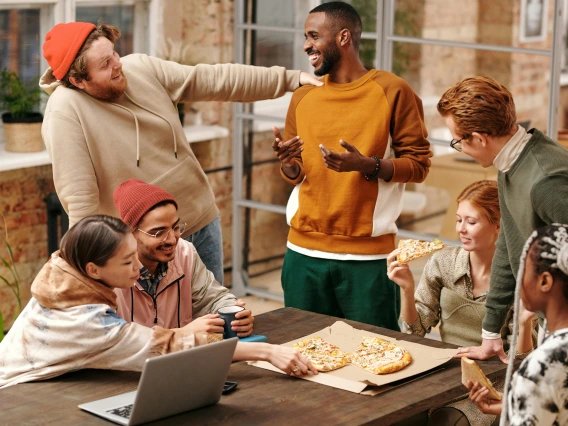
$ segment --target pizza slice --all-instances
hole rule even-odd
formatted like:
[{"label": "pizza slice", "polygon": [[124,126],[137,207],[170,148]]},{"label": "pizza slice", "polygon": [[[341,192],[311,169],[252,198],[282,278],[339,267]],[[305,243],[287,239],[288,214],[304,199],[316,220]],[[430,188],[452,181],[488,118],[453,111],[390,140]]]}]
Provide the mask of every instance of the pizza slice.
[{"label": "pizza slice", "polygon": [[374,374],[387,374],[399,371],[411,363],[412,358],[409,352],[405,349],[387,340],[374,337],[364,337],[361,342],[357,350],[350,355],[350,362]]},{"label": "pizza slice", "polygon": [[348,356],[337,347],[337,346],[325,341],[319,337],[313,337],[311,338],[307,338],[295,343],[293,347],[309,359],[317,370],[322,372],[335,370],[346,365],[348,361]]},{"label": "pizza slice", "polygon": [[397,256],[398,263],[403,264],[407,263],[412,260],[428,255],[445,247],[443,242],[437,239],[430,242],[426,241],[411,239],[404,239],[399,241],[398,247],[401,251]]},{"label": "pizza slice", "polygon": [[462,380],[462,384],[467,387],[468,380],[473,383],[478,382],[482,386],[486,387],[489,391],[489,398],[497,400],[501,400],[502,398],[500,393],[496,391],[492,384],[477,364],[472,360],[466,357],[461,357]]}]

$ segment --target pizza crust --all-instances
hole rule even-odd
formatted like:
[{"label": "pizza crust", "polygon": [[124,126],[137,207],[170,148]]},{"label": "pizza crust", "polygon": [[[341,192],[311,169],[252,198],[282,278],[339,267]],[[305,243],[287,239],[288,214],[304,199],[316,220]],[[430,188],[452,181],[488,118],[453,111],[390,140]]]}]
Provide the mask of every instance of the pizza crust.
[{"label": "pizza crust", "polygon": [[489,391],[489,395],[488,395],[491,399],[500,400],[502,399],[501,395],[495,389],[492,384],[477,364],[472,360],[466,357],[461,357],[462,380],[462,384],[467,387],[468,380],[473,383],[478,382],[482,386],[486,387]]}]

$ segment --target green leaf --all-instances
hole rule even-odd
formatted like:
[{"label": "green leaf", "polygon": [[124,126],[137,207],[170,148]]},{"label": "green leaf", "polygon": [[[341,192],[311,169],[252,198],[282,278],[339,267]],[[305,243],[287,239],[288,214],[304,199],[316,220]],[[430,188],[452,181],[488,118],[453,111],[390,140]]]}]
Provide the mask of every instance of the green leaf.
[{"label": "green leaf", "polygon": [[42,92],[38,85],[38,80],[34,79],[31,83],[25,84],[23,83],[15,72],[11,72],[4,68],[0,73],[0,107],[11,113],[14,118],[20,118],[29,113],[36,111],[38,107]]}]

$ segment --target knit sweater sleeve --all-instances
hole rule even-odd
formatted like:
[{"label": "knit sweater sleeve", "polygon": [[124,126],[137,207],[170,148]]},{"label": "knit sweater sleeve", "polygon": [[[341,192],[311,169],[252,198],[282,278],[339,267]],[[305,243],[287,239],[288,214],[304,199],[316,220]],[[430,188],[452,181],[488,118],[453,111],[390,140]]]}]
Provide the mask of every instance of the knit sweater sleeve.
[{"label": "knit sweater sleeve", "polygon": [[[58,197],[69,216],[69,225],[72,226],[84,217],[99,213],[99,189],[97,183],[97,178],[83,129],[77,118],[62,112],[53,109],[52,104],[48,102],[42,126],[42,137],[49,153],[52,164],[54,182]],[[59,93],[54,93],[53,98],[58,97]],[[66,90],[64,87],[59,90]]]},{"label": "knit sweater sleeve", "polygon": [[[131,370],[140,371],[146,359],[150,357],[169,353],[197,346],[207,342],[205,335],[200,339],[191,331],[183,328],[173,329],[166,329],[159,327],[150,328],[134,323],[128,323],[118,316],[113,320],[112,311],[107,311],[106,318],[101,318],[101,323],[106,329],[105,334],[108,338],[97,350],[91,349],[86,351],[88,354],[81,365],[81,368],[95,368],[121,370]],[[95,325],[94,322],[88,325]],[[86,327],[87,332],[90,327]],[[85,348],[90,347],[86,344]]]},{"label": "knit sweater sleeve", "polygon": [[196,101],[219,101],[250,102],[281,97],[287,91],[292,91],[298,88],[300,84],[300,71],[288,71],[282,67],[260,67],[238,64],[199,64],[195,66],[188,66],[144,55],[140,55],[141,60],[166,90],[173,102]]},{"label": "knit sweater sleeve", "polygon": [[[545,224],[560,223],[564,224],[568,223],[568,175],[563,174],[559,174],[545,177],[532,186],[531,195],[532,206],[535,212],[542,220]],[[554,193],[554,196],[549,195]]]},{"label": "knit sweater sleeve", "polygon": [[390,76],[385,83],[379,82],[385,91],[391,110],[390,131],[395,158],[391,159],[394,166],[394,173],[390,182],[424,182],[429,170],[431,153],[424,120],[424,114],[421,100],[405,81],[395,76]]},{"label": "knit sweater sleeve", "polygon": [[407,324],[403,319],[403,331],[409,333],[422,336],[430,332],[432,327],[436,326],[440,320],[440,297],[443,284],[443,278],[439,260],[439,256],[436,252],[426,264],[419,283],[415,292],[415,304],[418,314],[417,320],[412,324]]},{"label": "knit sweater sleeve", "polygon": [[515,278],[509,261],[504,232],[504,225],[502,221],[498,240],[496,244],[496,250],[493,257],[491,270],[490,289],[487,296],[486,305],[486,312],[482,326],[484,330],[495,333],[499,333],[505,322],[507,314],[513,302],[515,286]]}]

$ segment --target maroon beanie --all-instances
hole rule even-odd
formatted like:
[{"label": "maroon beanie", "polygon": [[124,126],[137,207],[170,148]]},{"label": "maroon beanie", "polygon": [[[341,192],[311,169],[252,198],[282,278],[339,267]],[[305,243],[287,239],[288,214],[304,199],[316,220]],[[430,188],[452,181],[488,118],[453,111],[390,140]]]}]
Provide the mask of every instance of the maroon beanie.
[{"label": "maroon beanie", "polygon": [[122,220],[128,225],[134,229],[139,223],[144,215],[156,205],[164,201],[171,201],[177,210],[178,206],[171,194],[156,185],[149,184],[137,179],[129,179],[117,186],[114,191],[113,196],[114,202]]},{"label": "maroon beanie", "polygon": [[95,24],[83,22],[71,22],[69,23],[63,23],[55,25],[46,35],[45,42],[43,46],[43,54],[49,65],[53,71],[53,74],[59,81],[66,75],[82,46],[89,35],[96,28]]}]

